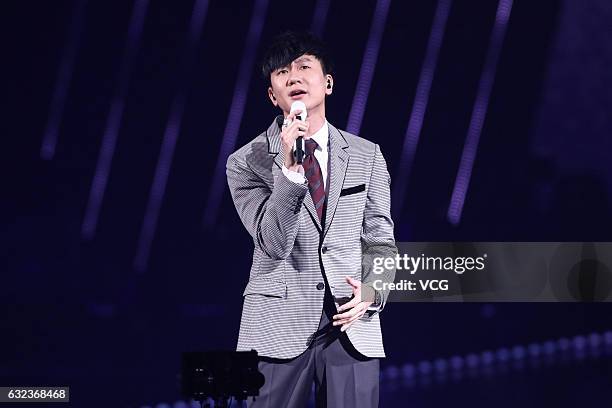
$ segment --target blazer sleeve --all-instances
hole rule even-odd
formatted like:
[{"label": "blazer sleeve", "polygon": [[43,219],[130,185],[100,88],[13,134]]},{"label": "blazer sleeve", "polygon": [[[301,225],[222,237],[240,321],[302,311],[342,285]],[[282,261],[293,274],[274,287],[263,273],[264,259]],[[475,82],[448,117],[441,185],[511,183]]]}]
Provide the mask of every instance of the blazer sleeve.
[{"label": "blazer sleeve", "polygon": [[[394,224],[391,218],[390,207],[390,179],[385,160],[378,145],[375,145],[375,154],[370,181],[368,188],[361,235],[362,253],[362,283],[373,288],[375,280],[379,280],[383,282],[393,282],[395,275],[395,269],[386,269],[380,274],[373,273],[373,262],[376,257],[389,257],[394,258],[398,252],[394,237]],[[381,296],[381,303],[377,310],[372,312],[376,313],[382,311],[386,303],[389,294],[389,290],[378,290]]]},{"label": "blazer sleeve", "polygon": [[308,190],[307,184],[299,184],[291,181],[282,173],[276,178],[272,189],[250,168],[244,156],[236,152],[227,159],[226,170],[228,184],[234,205],[243,224],[253,239],[255,245],[271,258],[279,260],[286,259],[292,251],[299,226],[299,214],[305,194]]}]

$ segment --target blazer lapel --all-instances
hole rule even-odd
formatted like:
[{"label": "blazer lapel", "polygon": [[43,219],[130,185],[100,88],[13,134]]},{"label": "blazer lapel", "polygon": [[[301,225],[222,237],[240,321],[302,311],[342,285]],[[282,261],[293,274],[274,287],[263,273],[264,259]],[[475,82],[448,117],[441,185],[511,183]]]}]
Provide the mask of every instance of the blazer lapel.
[{"label": "blazer lapel", "polygon": [[[281,170],[284,164],[284,152],[282,151],[280,137],[280,131],[278,123],[278,116],[268,129],[267,132],[269,147],[269,153],[275,155],[274,160],[275,163]],[[322,227],[311,196],[310,192],[307,192],[303,202],[317,228],[321,233]],[[282,114],[279,118],[282,124]]]},{"label": "blazer lapel", "polygon": [[308,191],[305,198],[303,202],[306,208],[310,214],[313,221],[319,232],[323,231],[322,230],[321,222],[320,221],[311,195],[309,191]]},{"label": "blazer lapel", "polygon": [[344,182],[350,155],[346,150],[349,146],[342,134],[333,126],[329,124],[330,149],[329,154],[330,167],[329,182],[329,186],[326,211],[326,218],[324,236],[326,235],[332,222],[338,203],[340,195]]}]

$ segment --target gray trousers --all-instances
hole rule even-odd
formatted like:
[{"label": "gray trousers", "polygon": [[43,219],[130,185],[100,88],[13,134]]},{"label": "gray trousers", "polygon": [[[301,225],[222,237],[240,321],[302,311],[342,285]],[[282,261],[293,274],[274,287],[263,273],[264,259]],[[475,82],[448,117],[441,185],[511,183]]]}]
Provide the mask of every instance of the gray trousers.
[{"label": "gray trousers", "polygon": [[330,294],[326,288],[324,308],[318,330],[312,343],[304,353],[293,359],[274,359],[261,357],[258,367],[265,377],[265,382],[258,397],[247,399],[247,406],[253,408],[306,407],[310,398],[313,381],[315,388],[315,407],[344,407],[367,408],[378,407],[379,397],[379,359],[365,357],[355,350],[345,333],[340,332],[340,326],[332,326],[331,321],[336,309]]}]

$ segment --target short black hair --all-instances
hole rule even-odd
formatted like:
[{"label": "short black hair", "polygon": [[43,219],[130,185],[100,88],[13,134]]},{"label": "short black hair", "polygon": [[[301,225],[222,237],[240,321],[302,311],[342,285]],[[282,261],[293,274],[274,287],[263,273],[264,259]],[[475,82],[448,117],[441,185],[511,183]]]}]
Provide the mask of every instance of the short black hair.
[{"label": "short black hair", "polygon": [[262,62],[262,74],[265,80],[269,80],[271,73],[280,68],[288,65],[294,60],[302,55],[307,54],[311,55],[317,58],[321,64],[324,75],[332,73],[333,69],[333,63],[331,55],[325,44],[316,36],[308,32],[304,32],[286,31],[275,37],[264,55]]}]

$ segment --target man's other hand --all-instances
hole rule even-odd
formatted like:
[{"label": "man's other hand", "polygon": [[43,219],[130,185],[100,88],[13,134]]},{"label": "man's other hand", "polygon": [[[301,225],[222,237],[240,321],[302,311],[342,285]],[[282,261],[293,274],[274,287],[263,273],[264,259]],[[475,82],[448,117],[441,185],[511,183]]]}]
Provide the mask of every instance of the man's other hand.
[{"label": "man's other hand", "polygon": [[[362,283],[348,276],[345,276],[347,283],[352,287],[353,293],[353,298],[348,302],[340,306],[338,309],[339,314],[333,315],[333,326],[341,325],[341,331],[344,332],[348,327],[352,325],[354,321],[362,317],[367,310],[369,306],[373,304],[374,297],[374,293],[366,295],[364,292],[364,298],[369,300],[362,300]],[[371,289],[368,287],[363,287],[366,288]]]}]

